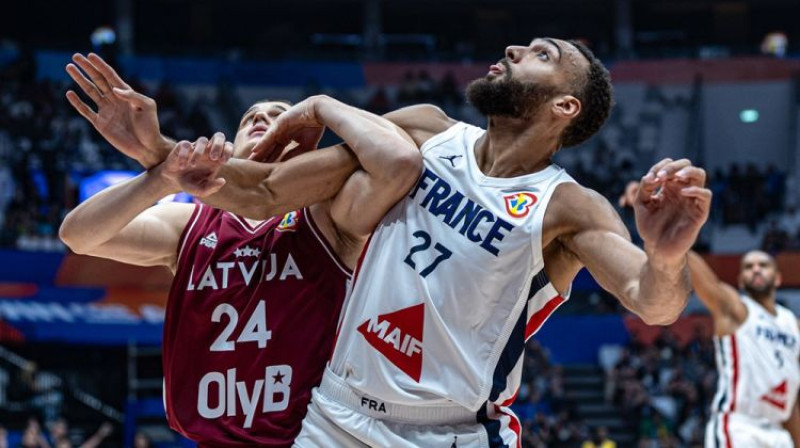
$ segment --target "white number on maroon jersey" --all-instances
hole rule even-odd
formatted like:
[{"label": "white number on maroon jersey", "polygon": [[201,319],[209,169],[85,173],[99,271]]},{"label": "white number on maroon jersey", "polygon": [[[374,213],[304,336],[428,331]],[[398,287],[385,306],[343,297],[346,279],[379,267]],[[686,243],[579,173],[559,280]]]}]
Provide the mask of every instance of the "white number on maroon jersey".
[{"label": "white number on maroon jersey", "polygon": [[259,348],[265,348],[268,342],[271,338],[271,332],[267,328],[266,318],[265,301],[261,300],[243,329],[242,332],[236,342],[257,342]]},{"label": "white number on maroon jersey", "polygon": [[228,323],[220,334],[212,344],[209,351],[233,351],[235,348],[235,342],[229,340],[238,323],[238,313],[234,307],[229,304],[223,303],[215,308],[212,314],[211,320],[216,323],[220,322],[223,314],[228,315]]},{"label": "white number on maroon jersey", "polygon": [[261,300],[258,304],[248,320],[236,341],[230,339],[238,323],[239,317],[238,313],[234,307],[229,304],[224,303],[217,306],[212,314],[211,320],[216,323],[220,322],[223,314],[228,315],[228,323],[210,347],[210,351],[235,351],[235,343],[257,342],[259,348],[265,348],[268,342],[271,338],[271,331],[268,329],[266,319],[266,306],[265,301]]}]

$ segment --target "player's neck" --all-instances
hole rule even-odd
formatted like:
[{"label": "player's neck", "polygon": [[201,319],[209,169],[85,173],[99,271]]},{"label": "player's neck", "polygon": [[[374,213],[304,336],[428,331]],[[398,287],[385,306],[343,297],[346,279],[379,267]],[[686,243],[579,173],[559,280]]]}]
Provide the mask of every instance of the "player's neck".
[{"label": "player's neck", "polygon": [[774,291],[773,291],[762,294],[757,295],[750,293],[752,299],[761,305],[766,311],[773,315],[777,315],[776,302],[776,297]]},{"label": "player's neck", "polygon": [[551,157],[558,150],[561,131],[543,120],[524,120],[494,117],[490,117],[487,132],[476,143],[475,154],[478,165],[485,175],[493,177],[514,177],[537,172],[551,164]]}]

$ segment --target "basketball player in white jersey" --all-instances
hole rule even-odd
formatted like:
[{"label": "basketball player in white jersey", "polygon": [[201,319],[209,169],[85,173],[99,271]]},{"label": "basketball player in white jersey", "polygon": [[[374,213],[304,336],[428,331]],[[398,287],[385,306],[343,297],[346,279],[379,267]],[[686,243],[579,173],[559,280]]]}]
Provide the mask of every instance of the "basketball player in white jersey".
[{"label": "basketball player in white jersey", "polygon": [[[800,377],[800,333],[797,320],[791,311],[776,302],[776,291],[782,281],[774,258],[763,251],[754,250],[745,254],[741,260],[739,276],[739,291],[719,279],[708,264],[695,252],[689,252],[689,265],[693,287],[698,297],[709,310],[713,320],[718,378],[718,390],[712,402],[711,412],[706,431],[705,448],[748,447],[785,447],[800,446],[800,411],[797,400]],[[629,205],[635,196],[638,182],[630,182],[620,200],[622,206]]]},{"label": "basketball player in white jersey", "polygon": [[[586,266],[604,288],[651,325],[674,322],[687,302],[689,290],[686,256],[708,214],[711,193],[703,187],[706,173],[686,160],[660,162],[643,178],[635,203],[638,228],[645,242],[644,251],[633,245],[618,215],[601,195],[582,187],[549,159],[561,147],[577,145],[597,132],[607,116],[613,99],[608,72],[589,50],[577,43],[545,38],[523,46],[508,46],[504,58],[468,88],[468,99],[489,118],[488,130],[457,122],[433,106],[416,106],[386,115],[406,131],[420,147],[424,166],[417,184],[379,222],[364,251],[343,316],[329,368],[314,395],[296,447],[519,447],[520,424],[509,408],[520,385],[524,343],[569,296],[572,278]],[[296,132],[330,125],[317,111],[331,99],[313,96],[281,115],[254,150],[255,158],[283,147]],[[258,213],[257,205],[219,196],[209,198],[215,206]],[[370,188],[356,173],[343,188]],[[227,187],[236,189],[241,179],[234,179]]]},{"label": "basketball player in white jersey", "polygon": [[717,392],[712,402],[710,419],[706,431],[706,448],[745,447],[787,447],[800,446],[800,417],[797,400],[800,383],[800,333],[794,313],[776,302],[776,290],[780,285],[781,280],[774,257],[757,250],[746,253],[741,260],[739,283],[740,292],[720,280],[699,255],[690,252],[689,261],[693,287],[701,301],[708,307],[714,322],[716,361],[719,378]]}]

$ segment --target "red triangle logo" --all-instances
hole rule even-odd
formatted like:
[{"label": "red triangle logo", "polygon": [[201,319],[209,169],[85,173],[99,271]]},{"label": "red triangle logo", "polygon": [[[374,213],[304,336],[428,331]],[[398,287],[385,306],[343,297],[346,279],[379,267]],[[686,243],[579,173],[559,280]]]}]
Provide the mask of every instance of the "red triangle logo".
[{"label": "red triangle logo", "polygon": [[423,352],[424,302],[413,306],[386,314],[378,315],[377,318],[369,319],[359,326],[358,330],[373,347],[397,367],[416,381],[419,382],[421,375]]},{"label": "red triangle logo", "polygon": [[785,380],[777,386],[773,388],[766,394],[761,397],[761,400],[779,409],[784,410],[786,409],[787,401],[787,381]]}]

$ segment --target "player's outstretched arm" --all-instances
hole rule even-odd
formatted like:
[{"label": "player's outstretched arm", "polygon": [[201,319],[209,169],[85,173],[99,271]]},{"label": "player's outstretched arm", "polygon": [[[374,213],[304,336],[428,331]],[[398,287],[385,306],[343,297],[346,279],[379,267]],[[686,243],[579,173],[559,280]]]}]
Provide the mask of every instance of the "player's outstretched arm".
[{"label": "player's outstretched arm", "polygon": [[358,160],[354,153],[341,144],[333,147],[312,151],[278,163],[261,163],[249,160],[231,159],[219,170],[219,175],[226,180],[225,185],[216,193],[202,198],[204,203],[253,219],[263,220],[332,198],[339,192],[347,179],[358,167]]},{"label": "player's outstretched arm", "polygon": [[174,141],[161,134],[157,116],[157,108],[154,100],[134,90],[119,76],[115,70],[96,54],[90,53],[88,57],[80,54],[72,55],[73,63],[66,65],[66,71],[82,90],[95,104],[96,111],[88,105],[71,89],[66,95],[69,102],[108,142],[121,152],[139,162],[144,168],[149,169],[164,160],[175,145]]},{"label": "player's outstretched arm", "polygon": [[747,314],[746,307],[739,298],[739,295],[735,288],[720,280],[711,268],[701,256],[693,251],[688,254],[688,264],[691,276],[691,284],[697,295],[714,317],[732,317],[739,321],[743,321]]},{"label": "player's outstretched arm", "polygon": [[61,226],[59,236],[76,253],[91,255],[143,266],[163,265],[174,268],[177,247],[181,233],[192,213],[194,206],[189,204],[171,203],[152,205],[158,200],[170,194],[180,191],[180,178],[190,179],[193,186],[192,192],[198,195],[209,194],[219,189],[225,182],[221,179],[216,178],[216,172],[232,153],[230,145],[224,145],[224,137],[215,139],[215,144],[206,157],[196,151],[197,143],[181,142],[175,146],[166,161],[134,178],[106,189],[93,196],[68,214]]},{"label": "player's outstretched arm", "polygon": [[573,184],[565,184],[556,191],[553,203],[557,212],[546,218],[560,221],[549,225],[563,229],[559,239],[592,274],[599,283],[648,324],[664,325],[675,321],[687,304],[690,288],[687,255],[708,215],[712,193],[704,188],[705,172],[685,160],[674,161],[666,159],[653,167],[643,180],[634,203],[638,229],[644,241],[644,251],[633,244],[618,215],[607,201],[598,194]]},{"label": "player's outstretched arm", "polygon": [[413,140],[416,145],[420,147],[429,139],[433,136],[442,132],[458,122],[451,118],[440,108],[434,105],[428,104],[420,104],[405,107],[388,113],[382,116],[405,131]]},{"label": "player's outstretched arm", "polygon": [[[257,166],[241,161],[231,161],[222,173],[229,181],[229,186],[221,190],[219,195],[210,199],[223,208],[231,208],[221,196],[234,196],[232,203],[250,205],[251,210],[242,209],[243,214],[261,219],[306,205],[329,199],[341,190],[331,212],[357,217],[357,221],[348,221],[346,231],[355,235],[364,235],[371,231],[388,208],[400,198],[415,182],[421,168],[421,155],[411,139],[399,128],[383,118],[349,106],[325,96],[316,96],[299,103],[279,116],[254,150],[254,158],[280,151],[292,141],[316,142],[315,133],[320,134],[326,126],[343,139],[347,145],[310,152],[282,163]],[[253,175],[256,169],[261,171],[261,179]],[[351,176],[360,164],[363,169]],[[359,205],[360,198],[366,199]]]}]

